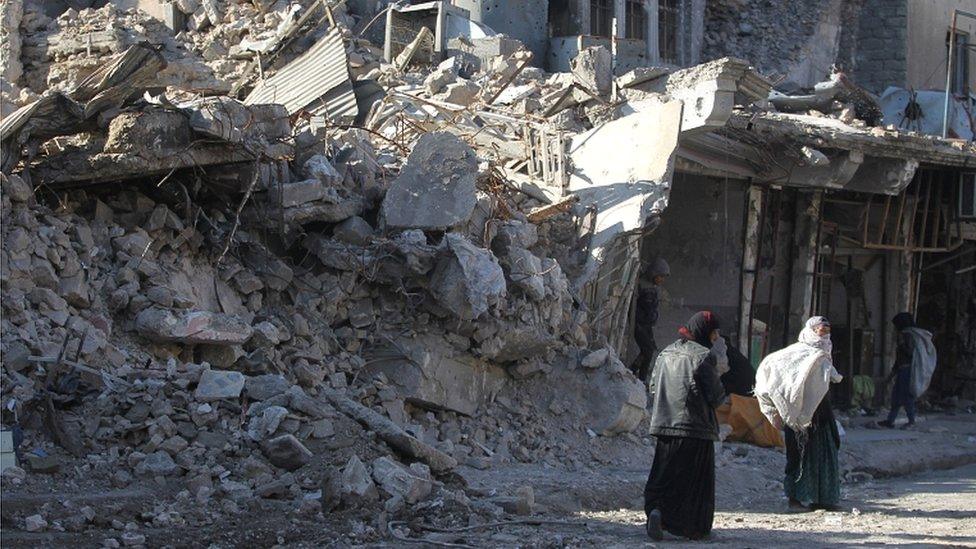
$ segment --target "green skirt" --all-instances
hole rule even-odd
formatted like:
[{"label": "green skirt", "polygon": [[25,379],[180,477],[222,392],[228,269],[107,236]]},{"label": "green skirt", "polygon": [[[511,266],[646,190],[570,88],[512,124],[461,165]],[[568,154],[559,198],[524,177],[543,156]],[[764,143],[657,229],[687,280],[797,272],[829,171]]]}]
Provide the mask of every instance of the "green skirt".
[{"label": "green skirt", "polygon": [[830,406],[825,398],[815,413],[811,426],[805,433],[798,433],[788,428],[784,429],[787,457],[784,485],[786,496],[805,505],[815,505],[828,506],[837,505],[840,500],[840,486],[838,453],[839,447],[839,435]]}]

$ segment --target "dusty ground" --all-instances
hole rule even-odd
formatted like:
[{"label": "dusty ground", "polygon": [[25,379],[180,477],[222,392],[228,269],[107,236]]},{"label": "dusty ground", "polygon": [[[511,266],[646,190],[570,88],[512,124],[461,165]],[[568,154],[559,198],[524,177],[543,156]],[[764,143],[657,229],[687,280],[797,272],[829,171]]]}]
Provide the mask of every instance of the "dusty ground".
[{"label": "dusty ground", "polygon": [[[909,477],[873,481],[847,488],[842,502],[843,512],[828,512],[820,511],[796,514],[784,514],[782,500],[772,495],[754,510],[718,511],[712,538],[707,545],[736,547],[759,546],[779,547],[790,546],[842,547],[854,545],[913,545],[976,546],[976,464],[959,468],[926,473]],[[633,546],[647,542],[643,534],[643,512],[631,510],[582,514],[592,525],[580,538],[584,544],[612,546]]]},{"label": "dusty ground", "polygon": [[[869,429],[872,418],[852,418],[840,453],[845,479],[842,490],[844,512],[786,514],[781,481],[785,459],[782,451],[726,442],[717,454],[717,513],[713,538],[706,544],[733,547],[891,545],[938,545],[976,547],[976,423],[972,414],[924,416],[913,431]],[[628,444],[633,453],[603,451],[603,458],[576,468],[538,464],[500,464],[481,470],[465,467],[459,470],[472,500],[492,500],[531,486],[536,504],[531,520],[566,521],[571,523],[509,526],[441,534],[400,528],[401,535],[452,544],[426,546],[501,547],[627,547],[650,545],[643,532],[642,489],[651,462],[650,437]],[[288,501],[254,500],[250,512],[214,520],[192,520],[184,527],[140,527],[149,547],[270,547],[277,544],[287,547],[402,547],[406,545],[385,535],[386,518],[375,514],[331,513],[324,520],[298,516]],[[3,493],[4,512],[26,515],[40,510],[45,501],[72,500],[95,507],[100,517],[118,509],[127,517],[149,507],[161,487],[151,485],[102,492],[78,485],[69,494],[67,485],[51,486],[51,493],[26,496]],[[61,532],[28,533],[3,524],[2,545],[16,547],[100,546],[104,539],[120,537],[119,528],[96,528],[77,533]],[[572,450],[590,455],[602,446],[597,439]],[[432,514],[420,513],[421,523],[450,511],[431,509]],[[465,525],[463,514],[449,524]],[[526,520],[510,514],[504,520]]]}]

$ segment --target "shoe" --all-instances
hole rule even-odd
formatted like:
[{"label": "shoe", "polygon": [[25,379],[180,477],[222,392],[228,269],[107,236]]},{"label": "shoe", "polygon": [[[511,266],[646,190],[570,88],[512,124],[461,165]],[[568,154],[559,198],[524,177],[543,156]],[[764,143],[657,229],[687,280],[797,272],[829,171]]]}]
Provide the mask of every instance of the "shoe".
[{"label": "shoe", "polygon": [[796,513],[809,512],[811,509],[806,506],[799,501],[794,499],[789,499],[788,510],[791,513]]},{"label": "shoe", "polygon": [[911,429],[915,427],[915,423],[913,422],[909,422],[899,428],[902,430],[907,430]]},{"label": "shoe", "polygon": [[880,427],[890,428],[894,428],[894,424],[893,422],[888,420],[883,420],[885,421],[880,421],[876,423]]},{"label": "shoe", "polygon": [[661,514],[659,510],[655,509],[648,514],[646,525],[646,530],[647,534],[652,540],[659,541],[663,540],[663,531],[662,527]]}]

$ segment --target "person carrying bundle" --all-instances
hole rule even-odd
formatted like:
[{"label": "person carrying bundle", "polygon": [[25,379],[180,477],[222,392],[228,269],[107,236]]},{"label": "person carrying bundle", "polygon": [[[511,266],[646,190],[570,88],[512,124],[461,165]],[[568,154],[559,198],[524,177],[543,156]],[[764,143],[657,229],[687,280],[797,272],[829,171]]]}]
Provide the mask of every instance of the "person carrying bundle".
[{"label": "person carrying bundle", "polygon": [[806,508],[835,509],[840,500],[840,486],[838,452],[840,444],[840,437],[827,394],[830,383],[838,383],[842,378],[833,366],[831,355],[830,322],[824,317],[817,316],[809,319],[799,334],[798,342],[768,356],[762,361],[757,372],[755,392],[762,411],[774,426],[784,429],[787,454],[784,489],[791,508]]}]

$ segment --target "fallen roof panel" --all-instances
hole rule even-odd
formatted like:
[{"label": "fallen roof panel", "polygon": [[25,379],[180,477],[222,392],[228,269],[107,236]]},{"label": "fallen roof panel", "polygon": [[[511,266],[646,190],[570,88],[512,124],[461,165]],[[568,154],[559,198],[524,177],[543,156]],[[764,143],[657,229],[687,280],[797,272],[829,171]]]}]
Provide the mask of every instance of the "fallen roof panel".
[{"label": "fallen roof panel", "polygon": [[243,102],[247,105],[265,103],[277,103],[285,106],[290,115],[304,109],[326,115],[330,118],[355,118],[359,112],[348,69],[348,63],[343,38],[338,28],[334,27],[308,51],[284,67],[271,77],[260,82]]}]

